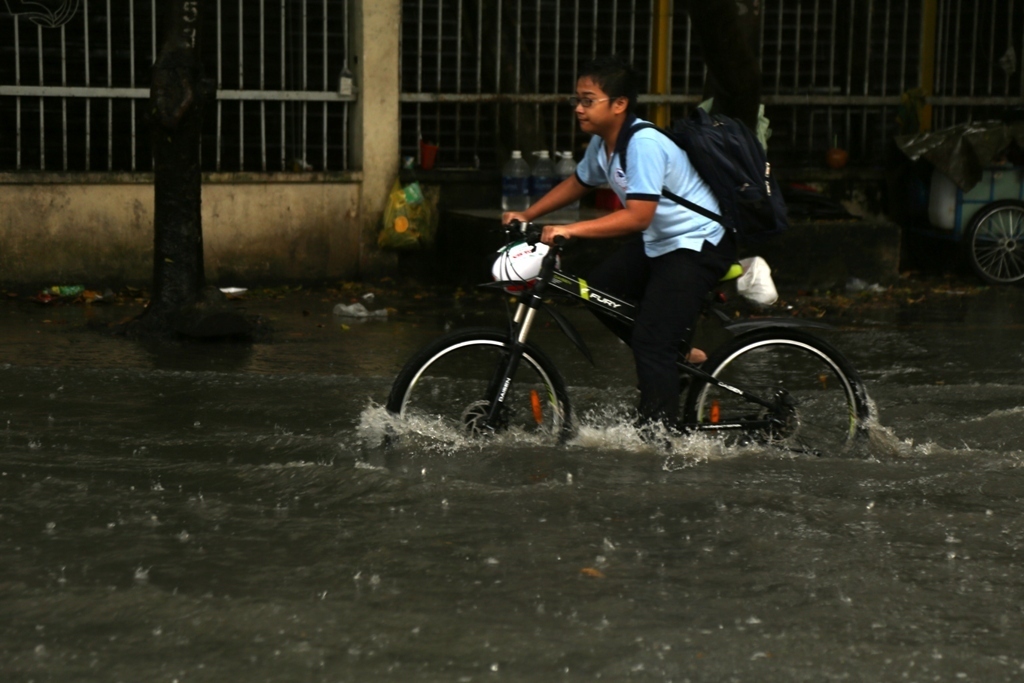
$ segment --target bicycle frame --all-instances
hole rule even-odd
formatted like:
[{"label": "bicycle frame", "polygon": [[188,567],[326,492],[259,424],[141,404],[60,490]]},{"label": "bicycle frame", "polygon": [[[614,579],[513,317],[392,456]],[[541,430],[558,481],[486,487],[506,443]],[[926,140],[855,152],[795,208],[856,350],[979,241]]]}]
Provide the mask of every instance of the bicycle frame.
[{"label": "bicycle frame", "polygon": [[[532,287],[525,288],[518,295],[515,313],[510,323],[510,346],[508,360],[500,375],[496,374],[488,395],[496,395],[490,406],[485,425],[493,429],[524,350],[538,312],[543,308],[552,316],[562,331],[593,364],[593,359],[583,339],[568,320],[557,311],[545,304],[544,297],[552,288],[558,294],[583,301],[597,311],[632,325],[635,319],[636,306],[607,293],[590,287],[584,279],[559,271],[557,259],[564,241],[560,239],[544,257],[540,272]],[[680,424],[681,429],[695,431],[713,431],[770,429],[782,423],[775,415],[785,406],[786,396],[778,393],[767,399],[716,378],[686,360],[681,354],[676,366],[698,381],[716,386],[766,410],[754,418],[724,422]],[[747,329],[777,326],[796,326],[829,327],[822,324],[797,323],[767,319],[747,322]],[[523,282],[500,281],[481,285],[481,287],[504,289],[513,285],[521,287]],[[539,240],[539,231],[526,237],[528,243],[536,244]],[[701,312],[706,313],[708,305]]]}]

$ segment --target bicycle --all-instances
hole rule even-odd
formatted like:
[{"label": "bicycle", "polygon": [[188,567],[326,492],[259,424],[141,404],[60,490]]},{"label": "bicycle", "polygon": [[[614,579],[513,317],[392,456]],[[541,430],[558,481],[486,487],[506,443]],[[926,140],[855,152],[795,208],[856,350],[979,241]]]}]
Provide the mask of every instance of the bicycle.
[{"label": "bicycle", "polygon": [[[505,254],[547,249],[535,278],[519,277],[480,285],[516,294],[516,304],[507,329],[466,328],[443,335],[414,355],[397,375],[385,406],[390,413],[399,417],[428,416],[475,436],[517,430],[563,442],[573,435],[572,409],[564,378],[553,362],[528,338],[540,310],[547,310],[566,337],[593,363],[592,356],[578,330],[544,298],[553,295],[584,301],[600,313],[632,324],[635,308],[631,303],[589,287],[584,279],[563,272],[558,263],[564,240],[549,248],[539,243],[541,227],[531,224],[506,226]],[[710,295],[701,314],[716,317],[734,338],[712,351],[700,366],[686,361],[691,340],[684,340],[677,365],[681,373],[691,378],[678,429],[690,433],[711,432],[733,443],[769,445],[800,453],[831,454],[844,452],[864,430],[870,412],[867,391],[852,365],[829,343],[798,327],[827,328],[825,323],[788,318],[758,318],[735,321],[718,308]],[[723,281],[737,278],[743,272],[737,263]]]}]

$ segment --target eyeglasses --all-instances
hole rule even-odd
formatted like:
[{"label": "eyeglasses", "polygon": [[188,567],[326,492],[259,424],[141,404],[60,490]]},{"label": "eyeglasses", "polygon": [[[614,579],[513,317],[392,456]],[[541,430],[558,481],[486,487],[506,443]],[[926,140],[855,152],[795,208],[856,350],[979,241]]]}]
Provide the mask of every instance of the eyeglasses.
[{"label": "eyeglasses", "polygon": [[612,99],[608,97],[596,99],[585,97],[569,96],[568,102],[573,109],[580,105],[587,110],[596,103]]}]

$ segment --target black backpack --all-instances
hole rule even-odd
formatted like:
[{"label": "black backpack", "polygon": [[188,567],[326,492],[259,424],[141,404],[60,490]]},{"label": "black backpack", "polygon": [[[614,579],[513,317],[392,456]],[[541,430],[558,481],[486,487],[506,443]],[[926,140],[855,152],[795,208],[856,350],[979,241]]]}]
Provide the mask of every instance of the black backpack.
[{"label": "black backpack", "polygon": [[633,134],[645,128],[654,128],[668,137],[686,152],[695,169],[708,185],[719,203],[720,215],[675,194],[667,188],[662,188],[662,195],[728,228],[742,240],[752,242],[761,241],[781,234],[789,225],[785,203],[777,182],[773,176],[763,148],[752,131],[745,124],[723,115],[712,115],[698,107],[690,119],[677,121],[668,131],[647,122],[633,125],[622,133],[627,139],[618,141],[616,147],[621,150],[620,163],[624,173],[626,169],[626,147]]}]

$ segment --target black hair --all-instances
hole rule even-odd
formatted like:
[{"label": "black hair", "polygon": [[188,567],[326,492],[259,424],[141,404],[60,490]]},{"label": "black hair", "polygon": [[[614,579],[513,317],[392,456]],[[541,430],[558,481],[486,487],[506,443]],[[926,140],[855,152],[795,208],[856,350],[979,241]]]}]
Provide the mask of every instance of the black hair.
[{"label": "black hair", "polygon": [[637,102],[638,96],[637,75],[633,68],[627,61],[616,55],[598,57],[583,66],[578,75],[578,78],[590,77],[613,101],[620,97],[625,97],[628,101],[627,111],[632,112]]}]

